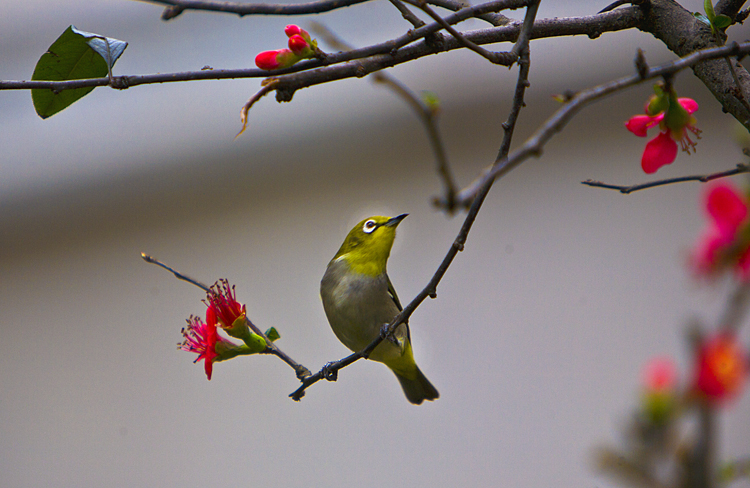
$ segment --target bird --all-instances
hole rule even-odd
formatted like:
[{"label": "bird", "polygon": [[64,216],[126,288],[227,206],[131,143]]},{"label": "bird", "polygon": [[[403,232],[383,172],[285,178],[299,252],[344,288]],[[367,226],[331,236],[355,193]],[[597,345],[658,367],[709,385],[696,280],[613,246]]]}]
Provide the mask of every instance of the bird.
[{"label": "bird", "polygon": [[[341,246],[327,266],[320,285],[320,294],[327,319],[336,337],[353,352],[361,351],[379,336],[383,327],[391,322],[403,308],[387,273],[386,266],[396,234],[396,228],[408,214],[402,214],[395,217],[373,216],[362,220],[349,232]],[[392,335],[382,341],[369,355],[369,359],[384,363],[396,376],[409,402],[419,405],[425,400],[436,400],[440,394],[421,371],[414,360],[408,323],[399,324]]]}]

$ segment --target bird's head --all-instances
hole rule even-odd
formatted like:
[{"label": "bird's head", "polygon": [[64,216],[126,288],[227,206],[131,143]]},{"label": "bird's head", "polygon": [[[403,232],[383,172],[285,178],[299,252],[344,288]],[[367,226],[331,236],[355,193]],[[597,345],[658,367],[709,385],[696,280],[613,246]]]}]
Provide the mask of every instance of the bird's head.
[{"label": "bird's head", "polygon": [[386,271],[386,265],[396,234],[396,226],[409,214],[402,214],[395,217],[373,216],[359,222],[348,234],[332,262],[341,259],[345,259],[353,271],[373,276],[378,276]]}]

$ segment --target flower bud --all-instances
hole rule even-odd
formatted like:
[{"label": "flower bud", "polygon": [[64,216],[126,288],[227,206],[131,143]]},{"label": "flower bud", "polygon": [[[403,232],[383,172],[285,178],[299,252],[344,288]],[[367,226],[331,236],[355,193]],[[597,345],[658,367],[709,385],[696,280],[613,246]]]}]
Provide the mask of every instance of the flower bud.
[{"label": "flower bud", "polygon": [[677,373],[673,361],[668,356],[651,359],[646,365],[643,374],[643,383],[642,404],[644,416],[652,425],[663,425],[672,417],[676,407],[676,393]]},{"label": "flower bud", "polygon": [[309,43],[311,43],[311,37],[309,33],[303,29],[296,25],[291,24],[286,26],[284,31],[286,35],[290,38],[295,35],[299,35],[305,40]]},{"label": "flower bud", "polygon": [[257,55],[255,60],[256,64],[260,69],[267,70],[272,70],[286,68],[293,65],[301,58],[288,49],[279,49],[281,50],[265,51]]},{"label": "flower bud", "polygon": [[299,34],[295,34],[289,38],[288,44],[289,48],[293,53],[301,58],[311,57],[313,53],[311,48],[307,41]]}]

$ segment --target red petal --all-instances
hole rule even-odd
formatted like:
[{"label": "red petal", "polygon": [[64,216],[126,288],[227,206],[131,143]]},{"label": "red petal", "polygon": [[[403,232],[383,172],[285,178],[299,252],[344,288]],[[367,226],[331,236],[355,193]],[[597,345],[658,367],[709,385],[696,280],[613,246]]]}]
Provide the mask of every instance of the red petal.
[{"label": "red petal", "polygon": [[672,139],[668,132],[660,132],[658,136],[647,143],[642,156],[642,168],[645,173],[650,174],[654,173],[660,168],[665,165],[670,164],[675,160],[678,150],[677,143]]},{"label": "red petal", "polygon": [[678,101],[687,112],[691,114],[698,110],[698,105],[696,101],[692,99],[688,98],[678,98]]},{"label": "red petal", "polygon": [[661,116],[653,117],[646,115],[637,115],[630,118],[625,124],[627,129],[628,130],[637,136],[642,137],[646,137],[648,128],[652,127],[658,124]]},{"label": "red petal", "polygon": [[720,183],[711,188],[708,193],[706,201],[706,208],[709,214],[716,223],[721,232],[733,236],[748,214],[748,207],[742,195],[731,185],[727,183]]}]

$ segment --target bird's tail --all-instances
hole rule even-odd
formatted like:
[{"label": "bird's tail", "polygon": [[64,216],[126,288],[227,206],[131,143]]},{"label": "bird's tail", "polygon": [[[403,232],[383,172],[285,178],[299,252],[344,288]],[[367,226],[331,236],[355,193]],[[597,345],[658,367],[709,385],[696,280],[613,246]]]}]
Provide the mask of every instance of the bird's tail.
[{"label": "bird's tail", "polygon": [[400,383],[407,398],[412,404],[420,404],[425,400],[435,400],[440,396],[436,389],[415,364],[415,370],[411,378],[404,376],[393,370]]},{"label": "bird's tail", "polygon": [[425,400],[435,400],[440,396],[436,389],[420,370],[414,360],[411,346],[407,338],[402,355],[395,359],[383,361],[394,373],[399,381],[408,400],[413,404],[420,404]]}]

